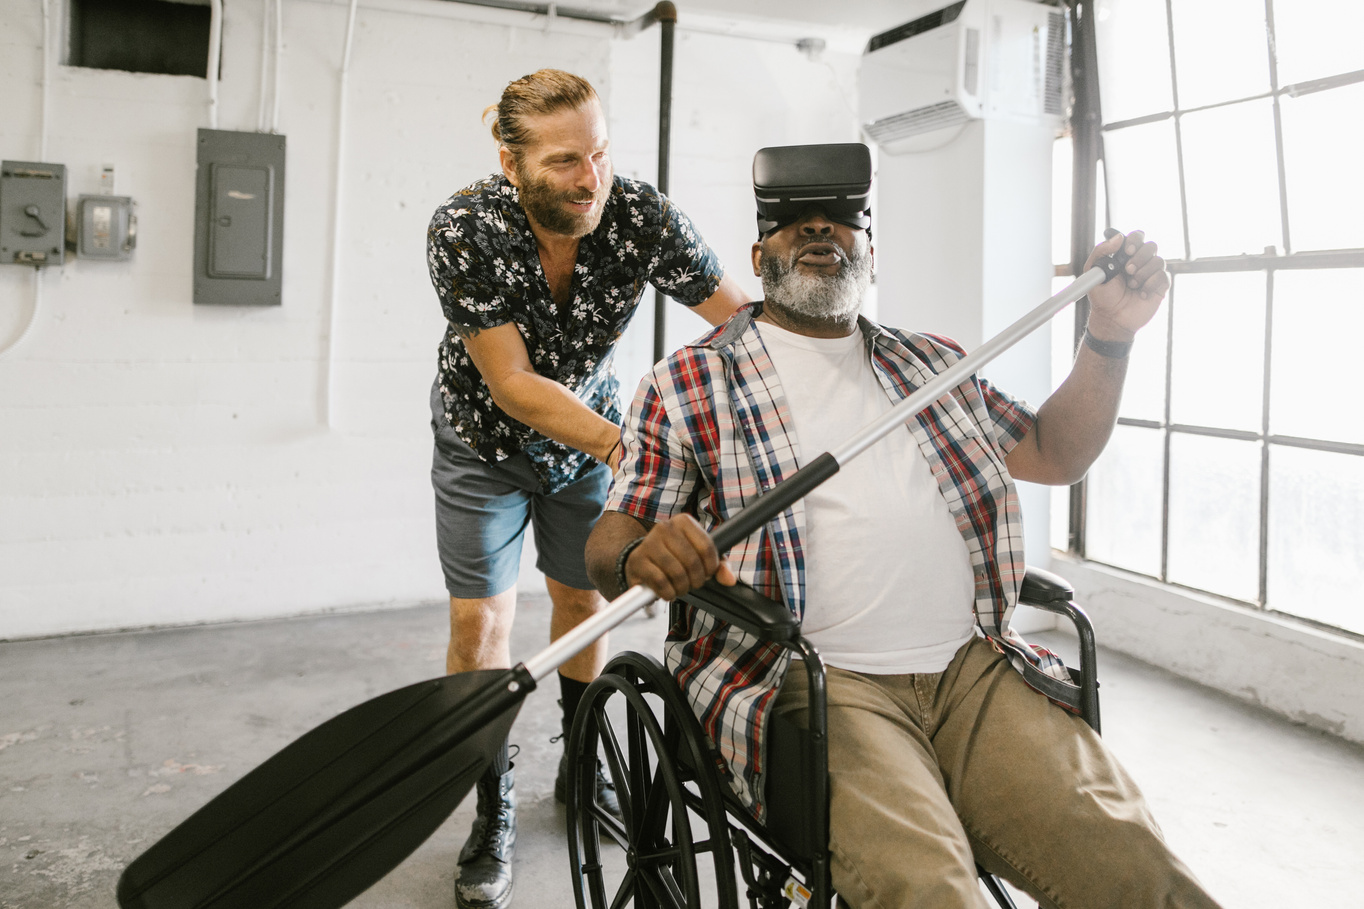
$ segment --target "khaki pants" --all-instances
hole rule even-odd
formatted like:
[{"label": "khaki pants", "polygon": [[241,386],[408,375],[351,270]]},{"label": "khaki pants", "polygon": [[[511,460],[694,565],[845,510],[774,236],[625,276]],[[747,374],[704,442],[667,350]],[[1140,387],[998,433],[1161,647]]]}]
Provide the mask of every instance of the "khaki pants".
[{"label": "khaki pants", "polygon": [[[834,889],[854,909],[988,907],[974,868],[976,862],[1054,909],[1217,907],[1184,864],[1169,851],[1138,789],[1086,723],[1035,693],[991,646],[979,637],[960,649],[944,673],[874,676],[832,668],[828,672],[831,866]],[[804,726],[807,683],[804,671],[789,671],[774,708]]]}]

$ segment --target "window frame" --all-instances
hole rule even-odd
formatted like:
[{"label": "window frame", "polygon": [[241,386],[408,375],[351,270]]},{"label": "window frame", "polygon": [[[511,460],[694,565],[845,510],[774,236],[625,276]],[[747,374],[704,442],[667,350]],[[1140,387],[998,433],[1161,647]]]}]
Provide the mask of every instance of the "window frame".
[{"label": "window frame", "polygon": [[[1098,59],[1093,0],[1066,0],[1071,12],[1074,107],[1070,126],[1073,143],[1072,209],[1070,214],[1071,264],[1056,266],[1057,276],[1079,275],[1097,232],[1100,215],[1106,223],[1111,211],[1105,178],[1100,199],[1099,171],[1106,167],[1103,148],[1105,135],[1126,128],[1173,119],[1181,217],[1187,258],[1166,261],[1172,280],[1172,291],[1159,317],[1166,320],[1163,418],[1159,420],[1119,417],[1117,424],[1160,431],[1163,451],[1160,530],[1160,574],[1155,579],[1173,587],[1192,590],[1361,640],[1363,634],[1275,608],[1268,600],[1270,472],[1271,455],[1275,447],[1295,448],[1364,457],[1364,444],[1270,433],[1275,281],[1281,271],[1364,267],[1364,248],[1295,252],[1290,227],[1290,202],[1287,185],[1281,100],[1364,82],[1364,69],[1281,86],[1274,54],[1274,0],[1264,0],[1270,90],[1188,109],[1180,108],[1174,20],[1175,0],[1164,0],[1173,110],[1104,124],[1098,85]],[[1181,275],[1244,272],[1264,272],[1266,285],[1261,419],[1258,430],[1246,431],[1171,422],[1174,324]],[[1260,459],[1257,599],[1247,601],[1169,580],[1171,439],[1180,434],[1232,439],[1258,444]],[[1282,252],[1197,258],[1196,242],[1190,234],[1181,118],[1188,114],[1265,98],[1272,100]],[[1066,551],[1087,561],[1086,545],[1088,505],[1085,480],[1071,487]],[[1083,300],[1074,312],[1073,343],[1078,346],[1089,314]]]}]

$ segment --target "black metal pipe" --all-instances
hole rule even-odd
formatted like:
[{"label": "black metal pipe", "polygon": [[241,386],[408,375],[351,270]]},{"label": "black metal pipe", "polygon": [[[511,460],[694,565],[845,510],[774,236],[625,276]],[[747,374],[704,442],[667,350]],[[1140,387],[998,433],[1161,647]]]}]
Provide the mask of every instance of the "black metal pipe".
[{"label": "black metal pipe", "polygon": [[[660,193],[667,194],[669,186],[670,146],[674,33],[677,17],[676,7],[670,2],[660,2],[654,10],[661,28],[658,161],[657,188]],[[654,332],[653,361],[657,362],[663,359],[665,352],[666,319],[665,296],[655,288],[654,293]]]},{"label": "black metal pipe", "polygon": [[[1071,233],[1071,266],[1073,275],[1080,275],[1096,234],[1097,182],[1098,161],[1102,156],[1102,123],[1097,63],[1094,5],[1091,0],[1071,0],[1072,49],[1070,64],[1075,97],[1071,122],[1073,150]],[[1084,556],[1086,508],[1086,487],[1083,480],[1071,487],[1068,544],[1069,551]],[[1073,349],[1080,344],[1088,316],[1088,298],[1076,304]]]}]

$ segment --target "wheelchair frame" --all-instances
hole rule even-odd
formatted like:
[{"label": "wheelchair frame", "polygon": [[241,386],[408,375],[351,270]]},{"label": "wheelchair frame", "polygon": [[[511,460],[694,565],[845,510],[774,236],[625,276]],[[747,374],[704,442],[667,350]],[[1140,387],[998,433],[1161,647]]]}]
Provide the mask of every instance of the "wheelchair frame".
[{"label": "wheelchair frame", "polygon": [[[782,776],[769,776],[768,821],[761,825],[738,800],[720,773],[720,759],[669,672],[652,656],[628,651],[615,656],[588,689],[572,727],[569,742],[571,784],[567,800],[569,849],[576,905],[581,909],[700,909],[712,890],[719,909],[739,909],[739,889],[734,870],[740,868],[749,909],[775,909],[792,905],[829,909],[834,899],[828,864],[827,718],[824,664],[788,609],[745,586],[725,587],[711,581],[682,599],[802,658],[809,682],[809,727],[802,730],[773,718],[768,731],[770,753],[796,753],[797,760],[786,757]],[[1019,602],[1069,618],[1079,637],[1080,667],[1069,670],[1080,691],[1078,712],[1097,733],[1100,727],[1094,629],[1064,578],[1028,567]],[[624,820],[618,821],[593,802],[599,757],[616,788]],[[1016,909],[1000,880],[978,867],[982,884],[1002,909]],[[624,850],[623,860],[611,857],[601,847],[607,840]],[[711,857],[703,888],[698,858]],[[647,697],[661,704],[662,725]]]}]

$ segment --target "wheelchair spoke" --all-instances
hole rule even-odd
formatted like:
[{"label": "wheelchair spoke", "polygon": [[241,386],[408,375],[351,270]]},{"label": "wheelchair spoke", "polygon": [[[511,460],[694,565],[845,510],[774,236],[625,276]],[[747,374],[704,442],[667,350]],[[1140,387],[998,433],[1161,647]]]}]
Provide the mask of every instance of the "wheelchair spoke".
[{"label": "wheelchair spoke", "polygon": [[586,810],[592,819],[598,826],[598,831],[607,834],[621,849],[629,849],[629,836],[623,824],[604,809],[594,802]]},{"label": "wheelchair spoke", "polygon": [[623,907],[629,906],[636,895],[636,889],[638,882],[638,874],[634,868],[627,869],[609,909],[623,909]]},{"label": "wheelchair spoke", "polygon": [[644,875],[645,880],[649,886],[653,896],[661,903],[671,909],[685,909],[689,905],[687,896],[679,885],[669,865],[660,865],[651,869],[653,873]]},{"label": "wheelchair spoke", "polygon": [[[669,808],[673,806],[667,788],[662,779],[662,766],[656,769],[653,784],[650,788],[644,806],[642,825],[642,829],[648,831],[663,831]],[[661,832],[659,838],[660,842],[662,838]]]},{"label": "wheelchair spoke", "polygon": [[[606,713],[604,704],[594,708],[596,713],[601,744],[607,770],[616,788],[617,796],[627,831],[632,817],[631,805],[633,801],[632,794],[626,773],[627,762],[622,752],[614,727]],[[595,799],[590,804],[595,805]]]},{"label": "wheelchair spoke", "polygon": [[642,717],[632,712],[627,715],[627,739],[631,760],[628,766],[628,787],[632,796],[629,810],[621,803],[622,816],[626,819],[627,828],[631,830],[632,836],[637,842],[645,836],[644,832],[650,829],[647,822],[646,807],[652,789],[649,768],[649,752],[647,742],[647,731]]}]

